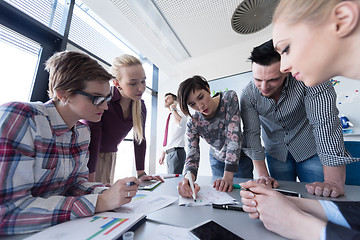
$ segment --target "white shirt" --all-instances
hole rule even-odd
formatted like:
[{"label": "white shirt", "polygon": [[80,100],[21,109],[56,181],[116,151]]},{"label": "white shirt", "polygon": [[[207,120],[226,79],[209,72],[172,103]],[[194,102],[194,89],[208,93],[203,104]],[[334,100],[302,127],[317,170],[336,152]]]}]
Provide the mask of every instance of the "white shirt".
[{"label": "white shirt", "polygon": [[179,124],[177,124],[175,120],[174,111],[172,113],[170,117],[168,129],[167,145],[163,148],[164,151],[176,147],[185,147],[185,135],[187,118],[186,117],[177,107],[177,112],[182,118]]}]

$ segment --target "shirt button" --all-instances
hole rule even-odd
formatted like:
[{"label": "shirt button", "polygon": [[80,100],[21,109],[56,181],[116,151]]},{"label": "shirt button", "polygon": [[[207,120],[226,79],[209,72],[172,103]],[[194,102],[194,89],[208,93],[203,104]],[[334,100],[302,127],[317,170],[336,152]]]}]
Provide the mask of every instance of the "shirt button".
[{"label": "shirt button", "polygon": [[288,135],[288,132],[285,132],[285,135]]}]

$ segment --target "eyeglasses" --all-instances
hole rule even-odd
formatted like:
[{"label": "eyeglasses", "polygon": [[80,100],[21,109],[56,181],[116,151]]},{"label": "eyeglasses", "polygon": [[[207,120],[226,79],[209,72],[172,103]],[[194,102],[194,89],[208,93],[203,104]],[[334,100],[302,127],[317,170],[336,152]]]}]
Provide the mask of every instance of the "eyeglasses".
[{"label": "eyeglasses", "polygon": [[105,101],[108,102],[111,100],[112,96],[111,92],[108,96],[105,97],[101,96],[95,96],[88,93],[84,92],[80,90],[75,91],[76,95],[77,94],[83,95],[89,97],[92,101],[92,103],[96,106],[98,106],[104,103]]}]

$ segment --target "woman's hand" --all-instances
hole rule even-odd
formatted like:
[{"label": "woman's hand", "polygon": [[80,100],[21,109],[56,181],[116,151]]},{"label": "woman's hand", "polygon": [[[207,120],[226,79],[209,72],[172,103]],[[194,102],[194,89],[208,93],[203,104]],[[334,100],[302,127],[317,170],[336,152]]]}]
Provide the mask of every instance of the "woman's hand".
[{"label": "woman's hand", "polygon": [[[136,195],[140,181],[134,177],[129,177],[131,178],[126,178],[118,180],[108,189],[103,192],[103,193],[98,195],[97,204],[96,202],[95,212],[101,212],[115,209],[121,206],[130,202],[132,198]],[[129,187],[129,182],[134,182],[135,184]]]},{"label": "woman's hand", "polygon": [[231,192],[233,188],[233,177],[234,173],[232,172],[225,171],[222,179],[216,179],[213,183],[213,188],[214,188],[218,191],[224,192],[226,191]]},{"label": "woman's hand", "polygon": [[[183,179],[178,185],[178,191],[181,196],[185,198],[192,198],[193,194],[193,193],[189,184],[189,180],[187,178],[183,178]],[[194,183],[195,196],[199,191],[200,189],[200,186],[196,183]]]},{"label": "woman's hand", "polygon": [[142,182],[143,181],[157,180],[158,181],[164,182],[164,180],[158,175],[154,176],[150,175],[145,175],[141,176],[139,180]]},{"label": "woman's hand", "polygon": [[279,183],[273,178],[269,176],[260,176],[259,178],[254,180],[255,182],[263,184],[269,187],[276,188],[280,187],[279,186]]},{"label": "woman's hand", "polygon": [[[240,193],[244,211],[249,213],[249,217],[254,219],[259,218],[267,229],[290,239],[319,239],[322,229],[326,224],[325,222],[311,215],[306,213],[299,208],[291,201],[292,197],[285,197],[280,193],[262,184],[256,183],[252,181],[248,181],[248,182],[240,184],[243,188],[249,189],[249,191],[241,190]],[[304,229],[308,229],[305,232]]]}]

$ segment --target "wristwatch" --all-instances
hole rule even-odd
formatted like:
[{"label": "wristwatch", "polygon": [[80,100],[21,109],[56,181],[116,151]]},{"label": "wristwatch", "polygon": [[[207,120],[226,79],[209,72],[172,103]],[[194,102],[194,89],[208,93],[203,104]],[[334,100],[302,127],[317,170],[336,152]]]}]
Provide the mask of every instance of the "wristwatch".
[{"label": "wristwatch", "polygon": [[145,172],[142,172],[142,173],[138,175],[138,178],[139,180],[142,176],[147,175]]}]

